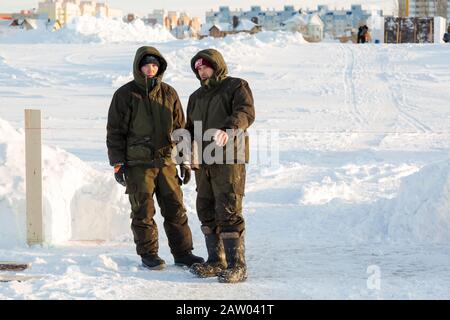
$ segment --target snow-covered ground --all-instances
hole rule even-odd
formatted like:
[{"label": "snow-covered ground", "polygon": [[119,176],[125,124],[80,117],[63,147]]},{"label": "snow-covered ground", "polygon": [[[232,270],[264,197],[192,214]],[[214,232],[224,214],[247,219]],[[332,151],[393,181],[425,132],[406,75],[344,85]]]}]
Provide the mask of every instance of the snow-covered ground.
[{"label": "snow-covered ground", "polygon": [[[247,221],[247,256],[250,274],[247,282],[236,285],[221,285],[214,279],[197,279],[186,270],[170,265],[163,273],[143,270],[135,253],[129,228],[129,205],[121,187],[114,182],[107,160],[105,142],[107,113],[113,91],[132,77],[131,66],[135,51],[142,43],[59,43],[36,44],[32,41],[11,44],[0,36],[0,259],[33,262],[32,269],[23,273],[42,277],[28,282],[0,283],[0,299],[57,299],[66,298],[111,299],[258,299],[347,298],[351,299],[450,298],[450,65],[450,45],[396,45],[306,44],[300,35],[267,32],[253,36],[237,36],[221,39],[171,41],[166,39],[154,44],[167,58],[169,65],[165,80],[177,89],[185,108],[189,94],[199,86],[189,66],[190,58],[199,50],[210,47],[220,50],[229,64],[230,74],[248,80],[255,95],[257,119],[251,131],[253,163],[249,166],[244,210]],[[38,108],[43,110],[44,164],[46,231],[51,243],[41,248],[27,248],[24,244],[23,112],[24,108]],[[192,182],[184,190],[196,253],[206,256],[206,252],[195,211],[195,188]],[[276,138],[268,151],[279,151],[279,162],[262,161],[266,129]],[[161,232],[161,256],[172,263],[165,235]],[[108,240],[98,245],[66,240]]]}]

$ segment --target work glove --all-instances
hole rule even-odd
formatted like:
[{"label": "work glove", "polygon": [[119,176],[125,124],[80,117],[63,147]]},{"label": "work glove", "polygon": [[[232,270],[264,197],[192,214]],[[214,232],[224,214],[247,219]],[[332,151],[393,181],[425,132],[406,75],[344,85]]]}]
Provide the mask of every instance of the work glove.
[{"label": "work glove", "polygon": [[183,180],[183,184],[187,184],[190,181],[191,177],[191,169],[189,164],[181,164],[180,167],[180,175]]},{"label": "work glove", "polygon": [[126,186],[126,182],[125,177],[126,169],[124,164],[116,164],[114,167],[114,174],[116,181],[120,184],[124,186]]}]

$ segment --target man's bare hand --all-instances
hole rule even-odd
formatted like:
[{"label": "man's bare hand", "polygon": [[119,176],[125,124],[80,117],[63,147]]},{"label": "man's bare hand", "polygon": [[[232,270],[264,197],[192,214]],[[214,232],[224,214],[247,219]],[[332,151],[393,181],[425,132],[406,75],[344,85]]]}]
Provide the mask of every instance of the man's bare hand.
[{"label": "man's bare hand", "polygon": [[217,146],[222,147],[226,145],[229,139],[229,137],[227,133],[225,131],[221,130],[217,130],[214,136],[214,139]]}]

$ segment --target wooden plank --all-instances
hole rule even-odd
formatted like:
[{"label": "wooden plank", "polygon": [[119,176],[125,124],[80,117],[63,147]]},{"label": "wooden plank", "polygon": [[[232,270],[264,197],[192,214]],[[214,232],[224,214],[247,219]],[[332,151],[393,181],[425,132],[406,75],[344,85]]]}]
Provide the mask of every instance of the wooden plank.
[{"label": "wooden plank", "polygon": [[27,241],[28,245],[42,244],[44,240],[43,211],[42,190],[42,162],[41,123],[41,111],[26,109],[25,112],[25,147],[26,169],[26,205],[27,227]]},{"label": "wooden plank", "polygon": [[31,263],[26,263],[8,262],[0,262],[0,271],[22,271],[27,269],[31,267]]},{"label": "wooden plank", "polygon": [[3,282],[15,282],[13,281],[22,282],[32,280],[38,280],[43,278],[43,276],[24,275],[8,275],[0,274],[0,283]]}]

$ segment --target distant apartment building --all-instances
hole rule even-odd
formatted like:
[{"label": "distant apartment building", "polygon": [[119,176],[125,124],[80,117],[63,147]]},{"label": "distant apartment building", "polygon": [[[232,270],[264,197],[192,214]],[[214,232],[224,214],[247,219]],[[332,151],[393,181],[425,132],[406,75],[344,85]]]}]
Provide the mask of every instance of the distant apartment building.
[{"label": "distant apartment building", "polygon": [[447,18],[447,0],[410,0],[409,3],[410,7],[409,11],[411,16],[416,17],[426,17],[441,16]]},{"label": "distant apartment building", "polygon": [[201,27],[200,19],[197,17],[190,17],[186,12],[168,11],[161,9],[155,9],[152,13],[148,14],[147,18],[143,20],[148,24],[153,25],[159,24],[167,29],[177,38],[181,39],[189,37],[195,37],[199,35]]},{"label": "distant apartment building", "polygon": [[400,17],[407,17],[409,13],[408,2],[410,0],[398,0],[398,11],[397,15]]},{"label": "distant apartment building", "polygon": [[206,23],[202,25],[200,34],[200,38],[208,37],[208,36],[216,38],[223,37],[240,33],[254,34],[262,31],[261,26],[260,26],[247,19],[239,20],[237,17],[232,24],[228,23]]},{"label": "distant apartment building", "polygon": [[[363,10],[362,5],[353,5],[347,10],[333,10],[325,5],[319,5],[316,10],[307,10],[309,11],[298,10],[293,6],[288,5],[283,7],[283,10],[264,10],[259,6],[252,6],[248,12],[241,9],[232,10],[227,6],[221,6],[218,11],[210,11],[206,12],[206,23],[213,24],[232,23],[234,15],[240,19],[247,19],[261,26],[266,30],[278,30],[286,27],[286,21],[290,20],[290,26],[293,21],[301,21],[299,19],[289,20],[297,16],[306,13],[310,15],[317,14],[323,23],[324,33],[337,37],[343,36],[356,29],[362,24],[366,24],[368,20],[372,15],[374,11]],[[319,21],[315,17],[314,21],[316,25],[317,32],[320,33]],[[382,16],[383,14],[382,10],[377,10],[376,14]]]},{"label": "distant apartment building", "polygon": [[59,21],[63,24],[69,23],[73,18],[81,16],[97,16],[113,18],[122,17],[123,14],[121,10],[110,8],[107,2],[72,0],[45,0],[38,4],[37,14],[42,18]]},{"label": "distant apartment building", "polygon": [[38,4],[38,13],[42,18],[46,18],[52,20],[59,21],[64,24],[70,21],[74,17],[82,15],[80,9],[75,3],[70,2],[66,2],[55,0],[47,0]]},{"label": "distant apartment building", "polygon": [[324,23],[325,33],[335,38],[345,36],[354,31],[361,25],[367,24],[368,20],[375,14],[379,16],[383,15],[383,10],[363,10],[362,5],[351,5],[349,10],[341,9],[343,10],[331,10],[327,5],[319,5],[317,9],[318,14]]},{"label": "distant apartment building", "polygon": [[166,28],[170,29],[170,30],[177,26],[178,16],[178,12],[176,11],[168,11],[168,12],[165,19],[165,24]]},{"label": "distant apartment building", "polygon": [[96,16],[97,14],[97,5],[95,1],[81,1],[80,5],[81,15],[86,16]]},{"label": "distant apartment building", "polygon": [[447,21],[450,21],[450,0],[398,0],[399,16],[402,17],[430,17],[439,16],[447,19]]},{"label": "distant apartment building", "polygon": [[157,9],[153,10],[153,13],[148,14],[146,21],[149,24],[154,25],[158,24],[162,26],[164,26],[165,18],[166,14],[166,10],[160,9]]},{"label": "distant apartment building", "polygon": [[299,32],[303,35],[304,39],[310,42],[319,42],[323,40],[324,36],[324,24],[321,18],[316,14],[306,14],[302,13],[296,15],[282,23],[283,30],[295,32]]},{"label": "distant apartment building", "polygon": [[212,24],[233,23],[233,17],[236,17],[242,20],[248,20],[258,25],[267,30],[275,30],[279,29],[284,21],[288,20],[300,12],[293,7],[295,6],[284,6],[283,10],[279,11],[273,9],[271,10],[264,10],[259,6],[252,6],[248,12],[241,9],[232,11],[228,6],[221,6],[218,11],[209,10],[206,14],[206,24]]}]

